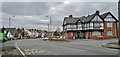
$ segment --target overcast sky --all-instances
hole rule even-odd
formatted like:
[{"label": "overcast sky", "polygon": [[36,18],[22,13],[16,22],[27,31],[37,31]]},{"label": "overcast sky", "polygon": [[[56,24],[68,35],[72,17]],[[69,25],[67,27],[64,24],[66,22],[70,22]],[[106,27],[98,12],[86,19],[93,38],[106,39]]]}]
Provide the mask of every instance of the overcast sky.
[{"label": "overcast sky", "polygon": [[[65,16],[69,16],[71,14],[74,16],[80,17],[85,15],[86,17],[88,14],[92,14],[97,10],[99,10],[101,14],[106,12],[110,12],[109,11],[117,18],[118,18],[117,12],[118,14],[117,6],[117,2],[93,2],[95,1],[91,2],[73,2],[65,1],[61,2],[62,1],[58,2],[2,2],[2,12],[1,11],[0,14],[2,13],[2,16],[1,15],[0,17],[2,17],[2,20],[0,20],[1,23],[2,21],[2,26],[0,23],[0,27],[2,27],[4,25],[6,27],[8,27],[8,19],[11,18],[11,27],[19,27],[32,28],[36,28],[44,30],[47,30],[47,24],[49,24],[49,20],[51,16],[52,22],[52,29],[55,30],[56,30],[57,27],[62,28],[62,23]],[[50,17],[45,17],[48,16]],[[14,16],[16,17],[13,17]]]}]

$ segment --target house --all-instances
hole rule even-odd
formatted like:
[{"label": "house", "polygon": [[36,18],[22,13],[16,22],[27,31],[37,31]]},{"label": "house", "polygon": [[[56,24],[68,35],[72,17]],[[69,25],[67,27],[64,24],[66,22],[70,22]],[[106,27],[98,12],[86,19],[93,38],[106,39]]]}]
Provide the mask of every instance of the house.
[{"label": "house", "polygon": [[65,17],[63,23],[63,28],[64,34],[66,37],[64,38],[74,38],[78,39],[76,38],[83,39],[106,39],[113,38],[117,38],[117,24],[118,20],[111,14],[113,13],[108,12],[100,15],[100,12],[97,10],[94,14],[90,15],[89,14],[86,18],[86,16],[78,17],[73,17],[71,14],[69,17]]},{"label": "house", "polygon": [[74,17],[71,15],[68,16],[70,17],[65,17],[63,23],[63,33],[66,39],[67,38],[71,38],[72,39],[74,37],[78,37],[76,36],[77,32],[76,34],[77,30],[77,26],[76,28],[77,24],[76,22],[81,18],[79,17]]},{"label": "house", "polygon": [[22,39],[24,36],[24,30],[23,29],[17,28],[14,33],[14,37],[18,39]]}]

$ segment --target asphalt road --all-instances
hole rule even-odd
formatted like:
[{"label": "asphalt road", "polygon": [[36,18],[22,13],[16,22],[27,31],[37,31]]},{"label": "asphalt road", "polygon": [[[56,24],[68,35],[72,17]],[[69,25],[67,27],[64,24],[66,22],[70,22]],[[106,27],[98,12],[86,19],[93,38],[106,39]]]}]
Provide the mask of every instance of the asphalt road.
[{"label": "asphalt road", "polygon": [[118,50],[106,48],[100,47],[90,46],[86,45],[74,44],[77,42],[57,42],[43,41],[40,39],[28,39],[24,40],[19,40],[15,41],[15,45],[18,47],[19,47],[20,50],[26,55],[117,55],[118,54]]}]

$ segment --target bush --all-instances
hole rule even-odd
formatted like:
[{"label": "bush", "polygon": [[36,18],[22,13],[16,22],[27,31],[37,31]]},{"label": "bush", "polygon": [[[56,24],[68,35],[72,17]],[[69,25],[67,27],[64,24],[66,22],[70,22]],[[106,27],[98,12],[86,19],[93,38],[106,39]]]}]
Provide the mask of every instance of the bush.
[{"label": "bush", "polygon": [[60,36],[60,33],[57,31],[55,31],[53,35],[56,36]]}]

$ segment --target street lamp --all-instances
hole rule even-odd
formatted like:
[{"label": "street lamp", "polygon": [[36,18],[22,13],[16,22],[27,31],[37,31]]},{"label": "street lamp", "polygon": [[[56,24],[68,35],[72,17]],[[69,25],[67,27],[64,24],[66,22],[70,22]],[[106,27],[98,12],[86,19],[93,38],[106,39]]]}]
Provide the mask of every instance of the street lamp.
[{"label": "street lamp", "polygon": [[[9,29],[11,25],[11,17],[9,17]],[[14,17],[16,16],[11,16]]]},{"label": "street lamp", "polygon": [[50,18],[50,23],[48,24],[49,30],[47,31],[51,30],[51,23],[52,19],[51,21],[51,16],[45,16]]}]

